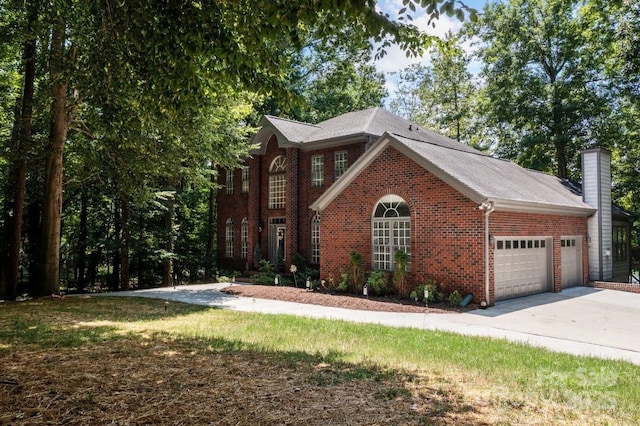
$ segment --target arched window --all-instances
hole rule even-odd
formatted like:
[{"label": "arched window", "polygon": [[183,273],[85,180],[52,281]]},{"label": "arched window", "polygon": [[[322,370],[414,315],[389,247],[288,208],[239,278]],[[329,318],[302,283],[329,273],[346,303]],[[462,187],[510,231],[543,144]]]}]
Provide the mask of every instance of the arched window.
[{"label": "arched window", "polygon": [[226,257],[233,257],[234,253],[234,241],[233,222],[232,218],[228,218],[226,222],[226,234],[225,239],[226,245]]},{"label": "arched window", "polygon": [[393,260],[395,251],[400,250],[410,255],[411,241],[410,211],[406,202],[401,198],[395,195],[387,195],[379,200],[374,210],[372,220],[372,250],[373,270],[385,270],[389,271],[393,270],[394,264]]},{"label": "arched window", "polygon": [[246,217],[242,219],[241,226],[241,257],[243,258],[247,258],[248,256],[248,220]]},{"label": "arched window", "polygon": [[312,220],[311,229],[311,263],[316,264],[320,264],[320,218],[317,214]]},{"label": "arched window", "polygon": [[285,207],[285,203],[286,197],[285,198],[286,175],[286,157],[282,156],[278,156],[272,162],[269,169],[269,209],[281,209]]}]

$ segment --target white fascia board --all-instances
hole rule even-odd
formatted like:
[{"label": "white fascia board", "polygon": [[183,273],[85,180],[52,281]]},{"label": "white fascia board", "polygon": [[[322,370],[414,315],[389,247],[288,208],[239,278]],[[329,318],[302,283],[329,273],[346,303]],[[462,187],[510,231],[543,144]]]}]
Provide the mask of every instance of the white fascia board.
[{"label": "white fascia board", "polygon": [[321,212],[363,171],[373,160],[379,156],[390,143],[389,135],[385,134],[371,146],[372,147],[353,163],[339,179],[312,204],[309,208],[317,212]]},{"label": "white fascia board", "polygon": [[598,210],[588,207],[557,205],[508,200],[489,199],[489,201],[493,201],[495,207],[495,211],[504,212],[513,212],[539,214],[556,215],[568,216],[587,217],[591,216]]}]

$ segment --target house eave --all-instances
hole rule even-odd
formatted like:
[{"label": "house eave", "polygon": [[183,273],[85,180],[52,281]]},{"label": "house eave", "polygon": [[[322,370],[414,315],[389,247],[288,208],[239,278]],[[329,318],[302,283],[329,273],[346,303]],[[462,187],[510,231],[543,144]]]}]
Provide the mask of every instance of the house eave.
[{"label": "house eave", "polygon": [[556,205],[540,203],[511,200],[488,199],[494,203],[495,211],[500,212],[511,212],[555,215],[570,216],[587,217],[592,216],[596,211],[596,209],[586,207],[563,205]]}]

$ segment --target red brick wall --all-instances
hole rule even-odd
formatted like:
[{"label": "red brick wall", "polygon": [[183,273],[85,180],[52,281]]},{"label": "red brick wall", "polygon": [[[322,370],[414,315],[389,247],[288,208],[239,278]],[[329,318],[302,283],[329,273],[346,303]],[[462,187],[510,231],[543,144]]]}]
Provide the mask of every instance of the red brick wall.
[{"label": "red brick wall", "polygon": [[[496,211],[490,215],[490,235],[495,237],[510,236],[533,237],[553,237],[552,259],[553,267],[553,291],[561,291],[562,276],[561,257],[561,236],[582,236],[582,284],[586,283],[588,279],[587,218],[555,215],[546,215]],[[493,289],[493,251],[490,249],[490,276],[491,300],[495,300]]]},{"label": "red brick wall", "polygon": [[[248,216],[249,211],[248,207],[249,195],[242,193],[242,168],[232,170],[218,169],[218,181],[221,185],[217,194],[217,247],[218,267],[222,269],[238,270],[240,271],[245,270],[247,259],[241,258],[241,227],[242,219]],[[234,255],[231,259],[226,257],[226,222],[230,217],[233,221],[234,237]],[[231,196],[226,193],[226,179],[228,171],[233,173],[234,183],[234,192]]]},{"label": "red brick wall", "polygon": [[[360,252],[365,258],[365,269],[371,269],[371,219],[374,208],[380,198],[388,194],[398,195],[408,203],[411,213],[412,241],[411,277],[412,285],[422,284],[425,279],[433,279],[446,285],[448,292],[456,288],[463,294],[472,293],[476,301],[484,299],[484,216],[475,203],[394,149],[389,147],[363,171],[321,214],[321,278],[339,280],[341,272],[349,263],[349,252],[353,250]],[[493,212],[490,216],[490,234],[497,236],[507,235],[528,236],[553,236],[553,258],[555,283],[561,283],[560,252],[560,235],[583,235],[583,275],[586,281],[587,271],[586,244],[586,218],[544,215]],[[493,257],[490,249],[490,287],[493,288]],[[493,290],[490,298],[494,300]]]},{"label": "red brick wall", "polygon": [[606,289],[636,293],[640,294],[640,284],[619,282],[608,282],[597,281],[593,282],[588,282],[586,285],[593,288]]},{"label": "red brick wall", "polygon": [[[298,240],[298,251],[309,263],[311,259],[311,224],[316,213],[308,207],[334,183],[334,153],[340,151],[347,151],[350,166],[364,153],[364,140],[363,142],[341,147],[310,151],[301,151],[298,159],[299,167],[298,186],[299,184],[298,223],[299,227]],[[323,155],[324,159],[324,178],[323,185],[319,187],[311,187],[311,157],[316,155]]]}]

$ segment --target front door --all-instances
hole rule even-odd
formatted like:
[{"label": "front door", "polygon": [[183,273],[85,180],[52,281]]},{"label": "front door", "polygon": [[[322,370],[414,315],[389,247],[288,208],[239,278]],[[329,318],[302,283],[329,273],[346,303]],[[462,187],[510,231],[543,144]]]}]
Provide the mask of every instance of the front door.
[{"label": "front door", "polygon": [[285,246],[286,228],[286,222],[285,218],[271,218],[269,221],[269,262],[274,265],[280,265],[286,258]]}]

